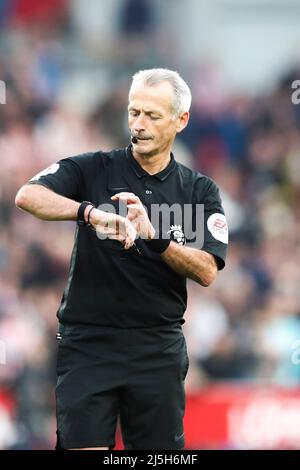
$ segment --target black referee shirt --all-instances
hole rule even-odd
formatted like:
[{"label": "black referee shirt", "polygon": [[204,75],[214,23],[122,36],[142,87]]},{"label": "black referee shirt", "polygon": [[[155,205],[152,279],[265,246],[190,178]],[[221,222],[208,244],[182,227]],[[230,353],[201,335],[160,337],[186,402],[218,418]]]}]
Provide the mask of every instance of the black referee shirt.
[{"label": "black referee shirt", "polygon": [[[143,327],[175,323],[182,323],[187,301],[186,278],[178,274],[161,259],[160,255],[150,251],[145,241],[138,240],[135,247],[125,250],[119,242],[112,240],[101,240],[89,226],[77,226],[68,279],[57,315],[60,322],[66,324],[77,323],[119,327]],[[225,266],[227,226],[217,186],[211,179],[176,162],[172,153],[170,162],[165,169],[154,175],[148,174],[133,157],[130,146],[124,149],[119,149],[108,152],[97,151],[63,159],[54,164],[31,179],[29,183],[43,185],[59,194],[79,202],[86,200],[90,201],[97,207],[104,204],[117,205],[111,201],[111,196],[122,191],[135,193],[150,211],[151,204],[191,204],[192,208],[197,204],[204,204],[204,243],[202,249],[214,255],[220,270]],[[169,227],[174,240],[182,244],[184,229],[183,224]]]}]

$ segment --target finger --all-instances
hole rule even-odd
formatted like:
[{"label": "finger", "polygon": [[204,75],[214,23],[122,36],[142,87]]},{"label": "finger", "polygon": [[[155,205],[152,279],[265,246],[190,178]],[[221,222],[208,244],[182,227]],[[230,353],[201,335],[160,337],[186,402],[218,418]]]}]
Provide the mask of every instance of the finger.
[{"label": "finger", "polygon": [[139,198],[134,193],[124,192],[120,192],[122,193],[118,193],[111,197],[112,200],[120,200],[123,202],[128,203],[130,200],[130,203],[136,203],[140,202]]},{"label": "finger", "polygon": [[133,238],[130,236],[128,236],[125,241],[124,246],[125,249],[128,249],[132,247],[135,241],[135,238]]},{"label": "finger", "polygon": [[112,196],[111,199],[127,198],[127,199],[131,198],[135,198],[137,197],[134,193],[128,192],[121,192],[119,193],[118,193]]},{"label": "finger", "polygon": [[134,242],[137,235],[137,233],[134,226],[128,221],[128,226],[126,232],[126,238],[130,238],[131,241],[132,239],[132,243]]},{"label": "finger", "polygon": [[135,206],[133,207],[129,205],[128,204],[128,209],[126,218],[128,218],[128,216],[133,217],[131,216],[138,217],[136,216],[141,216],[143,212],[141,206],[137,205],[133,205]]},{"label": "finger", "polygon": [[133,207],[129,205],[128,208],[127,214],[126,218],[130,220],[131,221],[137,218],[147,218],[145,213],[143,209],[140,205],[134,205],[134,207]]},{"label": "finger", "polygon": [[138,213],[134,212],[130,213],[128,213],[126,217],[128,221],[129,220],[131,222],[139,216]]},{"label": "finger", "polygon": [[124,249],[126,250],[130,249],[132,247],[133,243],[134,242],[126,241],[125,240]]},{"label": "finger", "polygon": [[142,206],[141,203],[129,203],[131,204],[127,204],[127,208],[130,210],[142,210]]}]

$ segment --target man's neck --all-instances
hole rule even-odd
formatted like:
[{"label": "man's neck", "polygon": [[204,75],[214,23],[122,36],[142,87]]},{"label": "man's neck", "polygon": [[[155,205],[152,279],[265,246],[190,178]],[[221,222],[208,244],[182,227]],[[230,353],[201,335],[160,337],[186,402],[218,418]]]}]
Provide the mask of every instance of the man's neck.
[{"label": "man's neck", "polygon": [[171,159],[171,155],[170,151],[168,151],[158,155],[152,155],[152,156],[140,154],[134,151],[132,151],[133,156],[140,166],[151,175],[157,174],[165,169],[168,165]]}]

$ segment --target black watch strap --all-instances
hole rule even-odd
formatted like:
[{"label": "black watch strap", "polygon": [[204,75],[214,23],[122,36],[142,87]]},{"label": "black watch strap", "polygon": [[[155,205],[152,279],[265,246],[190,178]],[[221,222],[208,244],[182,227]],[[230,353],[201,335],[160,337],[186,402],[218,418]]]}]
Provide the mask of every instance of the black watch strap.
[{"label": "black watch strap", "polygon": [[92,203],[88,201],[83,201],[80,205],[78,209],[77,216],[77,223],[79,226],[83,226],[88,225],[84,218],[84,213],[87,206],[90,205],[94,206],[93,203]]}]

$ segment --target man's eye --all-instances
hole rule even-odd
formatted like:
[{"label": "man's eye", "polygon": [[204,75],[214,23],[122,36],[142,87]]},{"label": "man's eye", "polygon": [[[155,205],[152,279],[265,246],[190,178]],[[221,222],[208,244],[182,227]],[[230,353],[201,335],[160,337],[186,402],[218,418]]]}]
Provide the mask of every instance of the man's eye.
[{"label": "man's eye", "polygon": [[136,116],[139,114],[135,111],[129,111],[129,115],[132,116]]},{"label": "man's eye", "polygon": [[157,120],[161,118],[157,116],[156,116],[151,116],[152,121],[153,120]]}]

